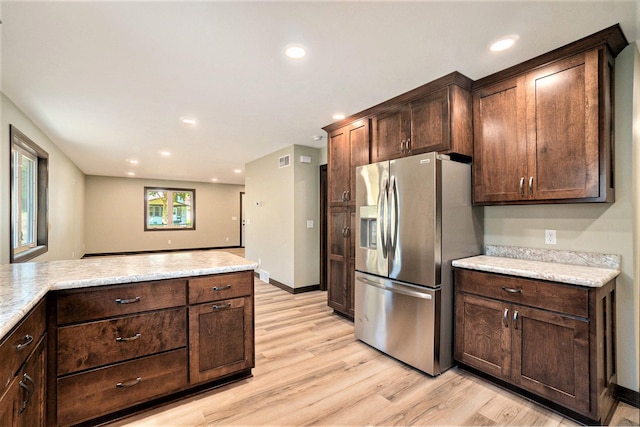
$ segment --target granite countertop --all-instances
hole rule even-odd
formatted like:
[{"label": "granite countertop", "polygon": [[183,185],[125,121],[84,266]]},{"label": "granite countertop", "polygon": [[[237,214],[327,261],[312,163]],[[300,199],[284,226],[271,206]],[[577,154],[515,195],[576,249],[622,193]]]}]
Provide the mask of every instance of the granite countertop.
[{"label": "granite countertop", "polygon": [[452,261],[452,265],[455,267],[550,281],[589,287],[601,287],[616,277],[620,274],[620,256],[583,252],[549,250],[502,246],[488,246],[484,249],[486,254]]},{"label": "granite countertop", "polygon": [[60,290],[174,278],[252,270],[257,267],[257,263],[229,253],[220,251],[192,251],[145,255],[119,256],[45,262],[34,262],[0,265],[0,339],[4,336],[51,290]]}]

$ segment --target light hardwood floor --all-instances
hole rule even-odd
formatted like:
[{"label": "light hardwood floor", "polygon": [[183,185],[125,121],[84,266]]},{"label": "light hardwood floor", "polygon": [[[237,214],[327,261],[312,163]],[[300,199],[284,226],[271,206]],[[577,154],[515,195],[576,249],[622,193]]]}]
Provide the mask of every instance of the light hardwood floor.
[{"label": "light hardwood floor", "polygon": [[[571,426],[574,422],[454,367],[435,379],[402,364],[355,339],[353,332],[353,323],[332,313],[326,302],[326,292],[317,291],[293,295],[256,279],[256,365],[251,378],[164,406],[113,424],[113,426],[191,426],[214,425],[278,426],[325,425],[341,426],[386,425],[456,425],[460,426],[483,425]],[[639,410],[623,403],[618,408],[612,421],[613,425],[639,425]]]}]

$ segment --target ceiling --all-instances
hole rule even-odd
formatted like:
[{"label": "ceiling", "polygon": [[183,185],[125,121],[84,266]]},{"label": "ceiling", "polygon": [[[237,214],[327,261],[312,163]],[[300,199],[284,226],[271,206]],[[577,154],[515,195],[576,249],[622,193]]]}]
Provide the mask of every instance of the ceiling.
[{"label": "ceiling", "polygon": [[[244,184],[244,164],[295,143],[318,148],[327,145],[322,127],[334,121],[333,113],[353,114],[456,70],[475,80],[618,23],[629,41],[639,40],[640,7],[638,1],[553,1],[343,2],[142,1],[136,2],[95,1],[77,2],[1,1],[2,39],[1,89],[85,174],[124,177],[131,171],[138,178],[227,183]],[[490,53],[488,45],[502,36],[515,33],[521,37],[514,48],[500,53]],[[283,56],[283,48],[290,44],[301,44],[307,48],[307,56],[296,61]],[[196,125],[182,124],[180,117],[195,117]],[[164,149],[172,153],[168,158],[159,155]]]}]

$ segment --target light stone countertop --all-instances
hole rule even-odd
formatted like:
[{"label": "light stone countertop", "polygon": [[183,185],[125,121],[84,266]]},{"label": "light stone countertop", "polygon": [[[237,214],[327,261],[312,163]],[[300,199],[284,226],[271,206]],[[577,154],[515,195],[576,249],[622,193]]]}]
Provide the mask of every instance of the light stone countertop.
[{"label": "light stone countertop", "polygon": [[549,251],[542,249],[535,249],[500,246],[487,246],[484,251],[489,255],[482,255],[456,260],[451,263],[455,267],[522,277],[563,283],[589,287],[601,287],[616,277],[620,274],[620,256],[568,251]]},{"label": "light stone countertop", "polygon": [[0,340],[51,290],[59,290],[137,282],[251,270],[257,267],[257,263],[223,251],[188,251],[157,254],[88,258],[88,259],[42,262],[32,262],[0,265]]}]

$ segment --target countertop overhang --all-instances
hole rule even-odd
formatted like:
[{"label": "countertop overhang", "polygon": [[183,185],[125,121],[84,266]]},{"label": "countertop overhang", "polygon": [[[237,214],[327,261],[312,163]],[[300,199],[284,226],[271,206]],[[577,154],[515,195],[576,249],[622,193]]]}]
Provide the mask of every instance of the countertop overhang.
[{"label": "countertop overhang", "polygon": [[254,270],[259,264],[227,252],[219,251],[188,251],[157,254],[105,257],[44,262],[34,262],[0,265],[0,339],[9,333],[26,314],[50,291],[139,282],[226,273],[240,271]]}]

